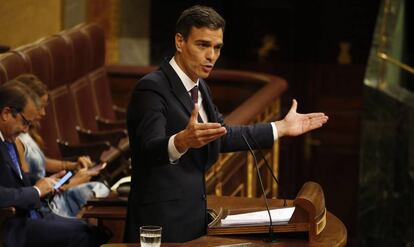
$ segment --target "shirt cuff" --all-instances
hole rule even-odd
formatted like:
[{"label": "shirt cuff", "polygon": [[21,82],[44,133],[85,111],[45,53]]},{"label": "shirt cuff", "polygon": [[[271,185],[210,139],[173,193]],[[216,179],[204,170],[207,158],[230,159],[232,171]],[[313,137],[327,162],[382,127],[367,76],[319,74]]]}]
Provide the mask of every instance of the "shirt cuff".
[{"label": "shirt cuff", "polygon": [[171,136],[168,143],[168,149],[169,159],[172,164],[175,164],[178,159],[184,154],[185,154],[187,150],[186,150],[182,153],[179,152],[176,148],[174,144],[174,142],[176,134],[172,136]]},{"label": "shirt cuff", "polygon": [[40,199],[41,195],[41,192],[37,186],[33,186],[33,189],[34,187],[37,191]]},{"label": "shirt cuff", "polygon": [[276,141],[278,139],[278,135],[277,128],[275,122],[271,122],[272,129],[274,141]]}]

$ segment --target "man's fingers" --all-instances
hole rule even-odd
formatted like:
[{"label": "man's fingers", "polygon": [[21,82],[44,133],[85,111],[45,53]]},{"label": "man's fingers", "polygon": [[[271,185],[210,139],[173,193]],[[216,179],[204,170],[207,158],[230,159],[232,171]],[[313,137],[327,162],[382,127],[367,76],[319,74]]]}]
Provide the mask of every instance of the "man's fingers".
[{"label": "man's fingers", "polygon": [[197,131],[197,135],[200,139],[202,137],[217,136],[215,135],[220,136],[226,133],[226,129],[224,128],[218,128],[220,129],[215,129],[201,130]]},{"label": "man's fingers", "polygon": [[198,122],[198,116],[199,108],[198,104],[194,104],[194,108],[191,114],[190,121],[191,122]]},{"label": "man's fingers", "polygon": [[193,127],[195,128],[193,129],[200,130],[217,129],[224,128],[222,129],[226,129],[220,125],[222,124],[216,123],[199,123]]},{"label": "man's fingers", "polygon": [[316,112],[318,113],[311,113],[305,114],[303,115],[309,118],[315,118],[324,117],[328,118],[328,116],[321,112]]},{"label": "man's fingers", "polygon": [[297,101],[294,99],[293,99],[291,108],[290,108],[289,112],[297,112]]},{"label": "man's fingers", "polygon": [[200,136],[196,139],[197,141],[195,143],[195,147],[201,147],[217,139],[226,134],[226,132],[222,132],[218,133],[211,134]]},{"label": "man's fingers", "polygon": [[223,126],[222,128],[214,129],[202,130],[198,130],[196,135],[199,140],[204,139],[215,138],[220,137],[227,133],[226,129]]},{"label": "man's fingers", "polygon": [[66,173],[66,171],[64,170],[61,171],[56,173],[50,176],[50,178],[56,179],[61,177],[65,175]]}]

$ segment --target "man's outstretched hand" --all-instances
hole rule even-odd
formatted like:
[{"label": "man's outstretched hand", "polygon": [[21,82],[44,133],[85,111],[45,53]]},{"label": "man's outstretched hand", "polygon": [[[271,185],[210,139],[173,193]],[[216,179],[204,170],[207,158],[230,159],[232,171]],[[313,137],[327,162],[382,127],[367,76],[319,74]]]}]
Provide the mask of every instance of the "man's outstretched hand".
[{"label": "man's outstretched hand", "polygon": [[199,106],[195,104],[190,118],[186,128],[178,133],[175,137],[174,144],[177,149],[180,153],[185,152],[189,148],[199,148],[219,138],[227,133],[226,129],[218,123],[199,123],[197,119],[198,118]]},{"label": "man's outstretched hand", "polygon": [[294,98],[291,108],[285,118],[279,121],[275,122],[277,129],[279,137],[286,136],[297,136],[307,132],[321,127],[328,121],[328,117],[323,113],[313,113],[303,114],[297,113],[297,102]]}]

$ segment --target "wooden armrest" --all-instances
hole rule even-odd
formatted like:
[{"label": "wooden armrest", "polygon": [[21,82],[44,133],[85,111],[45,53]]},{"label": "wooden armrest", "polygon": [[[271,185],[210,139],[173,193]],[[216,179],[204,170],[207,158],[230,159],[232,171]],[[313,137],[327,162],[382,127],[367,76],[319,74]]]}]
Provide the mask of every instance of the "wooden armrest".
[{"label": "wooden armrest", "polygon": [[118,120],[125,120],[127,116],[127,110],[124,108],[114,105],[113,104],[113,109],[115,113],[115,115]]},{"label": "wooden armrest", "polygon": [[86,155],[90,156],[92,160],[97,161],[105,161],[101,159],[102,154],[109,150],[111,146],[109,142],[98,142],[83,144],[79,144],[75,145],[59,140],[57,140],[57,141],[62,157],[72,157],[76,156]]},{"label": "wooden armrest", "polygon": [[125,119],[119,120],[112,120],[104,118],[98,117],[97,115],[96,120],[98,127],[99,130],[108,130],[121,129],[125,129],[127,128]]},{"label": "wooden armrest", "polygon": [[126,138],[128,137],[127,132],[125,129],[120,129],[103,131],[99,131],[95,132],[90,130],[80,128],[78,125],[76,128],[79,138],[82,143],[90,143],[98,141],[108,141],[112,146],[116,147],[118,146],[121,139]]},{"label": "wooden armrest", "polygon": [[111,192],[111,193],[108,197],[104,198],[93,198],[87,201],[87,206],[127,206],[128,198],[126,197],[119,197],[117,193],[115,192]]}]

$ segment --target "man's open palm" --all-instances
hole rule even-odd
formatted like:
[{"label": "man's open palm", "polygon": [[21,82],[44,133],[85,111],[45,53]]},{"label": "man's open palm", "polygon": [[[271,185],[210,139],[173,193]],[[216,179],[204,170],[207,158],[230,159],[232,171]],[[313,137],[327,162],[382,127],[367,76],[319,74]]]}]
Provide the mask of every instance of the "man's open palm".
[{"label": "man's open palm", "polygon": [[284,136],[297,136],[312,130],[319,128],[328,121],[328,117],[323,113],[313,113],[303,114],[297,113],[297,101],[294,99],[291,107],[288,113],[283,120],[277,121],[276,122],[279,137]]}]

